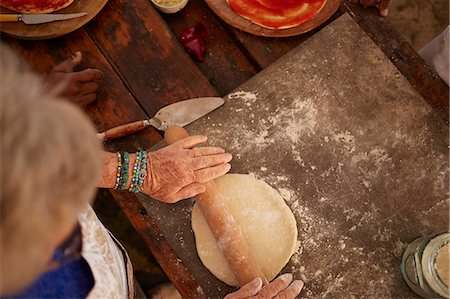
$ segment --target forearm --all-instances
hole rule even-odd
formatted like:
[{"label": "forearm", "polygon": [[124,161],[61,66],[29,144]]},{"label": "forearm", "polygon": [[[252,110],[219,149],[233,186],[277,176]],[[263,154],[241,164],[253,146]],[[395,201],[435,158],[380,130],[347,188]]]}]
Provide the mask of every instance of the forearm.
[{"label": "forearm", "polygon": [[[114,188],[115,184],[116,184],[117,172],[118,160],[117,153],[105,152],[105,150],[102,154],[102,161],[103,159],[102,168],[102,175],[99,182],[98,187],[101,188]],[[129,167],[128,169],[132,171],[136,158],[136,154],[129,154]],[[128,177],[127,188],[131,185],[131,172]]]}]

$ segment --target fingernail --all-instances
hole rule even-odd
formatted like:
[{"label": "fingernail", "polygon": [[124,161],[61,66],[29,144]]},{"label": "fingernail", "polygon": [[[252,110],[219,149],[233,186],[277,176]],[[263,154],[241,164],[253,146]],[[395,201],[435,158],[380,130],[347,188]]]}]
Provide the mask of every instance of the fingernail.
[{"label": "fingernail", "polygon": [[382,10],[381,9],[380,14],[381,16],[386,17],[388,14],[388,9],[387,8]]},{"label": "fingernail", "polygon": [[79,56],[80,54],[81,56],[81,52],[79,51],[78,51],[74,53],[72,57],[73,59],[77,59]]},{"label": "fingernail", "polygon": [[231,161],[233,157],[231,153],[226,153],[227,160]]},{"label": "fingernail", "polygon": [[259,290],[262,286],[262,282],[261,278],[257,277],[259,278],[254,279],[250,284],[251,284],[252,288],[258,289],[259,292]]},{"label": "fingernail", "polygon": [[296,281],[292,282],[291,286],[295,288],[299,292],[301,291],[304,285],[304,282],[300,280],[294,280]]},{"label": "fingernail", "polygon": [[281,275],[279,278],[287,282],[291,282],[293,278],[293,275],[291,273],[288,273]]}]

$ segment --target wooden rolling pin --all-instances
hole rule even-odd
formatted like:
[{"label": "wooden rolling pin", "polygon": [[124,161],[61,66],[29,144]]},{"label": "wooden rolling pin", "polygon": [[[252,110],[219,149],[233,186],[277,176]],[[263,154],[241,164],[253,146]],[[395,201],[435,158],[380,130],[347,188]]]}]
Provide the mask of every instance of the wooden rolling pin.
[{"label": "wooden rolling pin", "polygon": [[[234,219],[224,201],[221,194],[218,191],[214,181],[210,181],[203,184],[206,188],[206,192],[196,196],[196,202],[207,222],[217,242],[219,247],[227,261],[240,286],[242,286],[260,276],[264,285],[268,283],[267,279],[257,263],[247,243]],[[187,130],[177,126],[172,126],[166,130],[164,138],[167,143],[171,144],[188,136]]]}]

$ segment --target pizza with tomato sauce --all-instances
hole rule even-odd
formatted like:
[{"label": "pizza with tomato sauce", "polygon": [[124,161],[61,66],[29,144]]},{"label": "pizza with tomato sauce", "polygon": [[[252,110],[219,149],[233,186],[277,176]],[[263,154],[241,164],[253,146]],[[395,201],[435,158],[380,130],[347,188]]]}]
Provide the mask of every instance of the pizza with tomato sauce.
[{"label": "pizza with tomato sauce", "polygon": [[68,6],[74,2],[74,0],[0,0],[0,5],[6,8],[17,12],[29,14],[33,14],[50,13],[64,8]]},{"label": "pizza with tomato sauce", "polygon": [[243,17],[260,26],[271,29],[285,29],[295,27],[310,20],[320,12],[325,5],[327,0],[227,0],[232,10]]}]

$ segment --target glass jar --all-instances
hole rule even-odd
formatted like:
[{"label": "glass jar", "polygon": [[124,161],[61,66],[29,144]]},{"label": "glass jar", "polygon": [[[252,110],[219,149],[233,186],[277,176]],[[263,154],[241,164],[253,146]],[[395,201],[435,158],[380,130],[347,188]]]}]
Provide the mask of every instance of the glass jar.
[{"label": "glass jar", "polygon": [[425,298],[437,298],[435,297],[449,298],[449,266],[450,244],[450,233],[446,232],[429,236],[422,237],[415,240],[408,245],[403,254],[401,266],[401,271],[404,278],[409,287],[417,294]]}]

